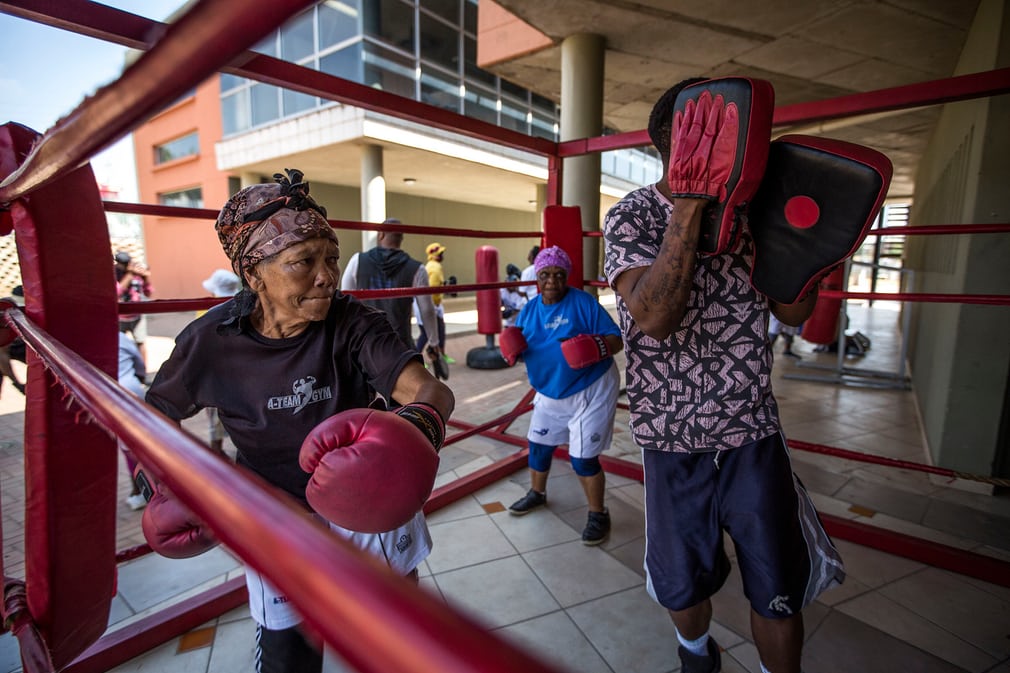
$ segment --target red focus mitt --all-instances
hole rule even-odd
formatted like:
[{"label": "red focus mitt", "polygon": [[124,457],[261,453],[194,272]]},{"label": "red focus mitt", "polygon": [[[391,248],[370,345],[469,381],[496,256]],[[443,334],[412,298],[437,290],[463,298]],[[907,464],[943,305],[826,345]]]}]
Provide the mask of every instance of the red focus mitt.
[{"label": "red focus mitt", "polygon": [[698,244],[699,252],[717,254],[730,250],[736,242],[742,223],[742,215],[761,181],[767,159],[774,105],[774,89],[766,80],[729,77],[701,82],[684,88],[678,95],[674,105],[668,180],[673,197],[704,198],[711,201],[703,216]]},{"label": "red focus mitt", "polygon": [[571,368],[578,369],[597,363],[613,354],[605,336],[601,335],[580,334],[562,342],[561,347],[564,358]]},{"label": "red focus mitt", "polygon": [[138,466],[135,471],[134,479],[148,503],[144,510],[141,523],[142,531],[147,542],[155,552],[168,558],[181,559],[199,555],[217,546],[219,542],[207,526],[190,510],[177,499],[165,485],[143,471],[142,467]]},{"label": "red focus mitt", "polygon": [[500,349],[503,357],[511,367],[515,364],[519,355],[527,349],[528,345],[523,334],[521,329],[517,327],[511,326],[503,329],[500,338]]},{"label": "red focus mitt", "polygon": [[789,305],[802,298],[833,268],[857,250],[864,240],[885,197],[892,174],[892,165],[887,157],[872,149],[844,141],[800,135],[786,135],[772,143],[765,177],[749,209],[749,229],[754,242],[755,256],[751,276],[752,285],[775,302]]},{"label": "red focus mitt", "polygon": [[407,523],[422,507],[430,494],[437,474],[438,456],[429,437],[410,420],[396,413],[365,408],[349,410],[333,415],[315,427],[303,441],[299,457],[300,467],[311,475],[306,491],[306,499],[312,508],[331,522],[350,530],[366,533],[386,532]]}]

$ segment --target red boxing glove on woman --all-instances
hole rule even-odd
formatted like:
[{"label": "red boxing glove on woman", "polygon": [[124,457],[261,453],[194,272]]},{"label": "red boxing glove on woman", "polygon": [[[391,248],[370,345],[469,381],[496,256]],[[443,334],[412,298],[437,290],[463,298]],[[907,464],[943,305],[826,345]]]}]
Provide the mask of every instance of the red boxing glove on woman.
[{"label": "red boxing glove on woman", "polygon": [[503,357],[510,366],[514,365],[519,355],[527,349],[528,345],[523,334],[521,329],[517,327],[507,327],[502,331],[500,339],[500,349]]},{"label": "red boxing glove on woman", "polygon": [[603,335],[597,335],[581,334],[566,340],[561,344],[562,352],[568,365],[574,369],[580,369],[599,362],[613,354],[610,346]]}]

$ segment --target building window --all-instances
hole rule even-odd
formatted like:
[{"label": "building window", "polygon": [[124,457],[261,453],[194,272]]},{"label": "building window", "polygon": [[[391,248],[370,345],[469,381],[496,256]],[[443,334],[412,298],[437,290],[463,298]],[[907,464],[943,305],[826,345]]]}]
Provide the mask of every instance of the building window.
[{"label": "building window", "polygon": [[410,54],[415,54],[415,9],[399,0],[371,0],[363,6],[363,22],[364,34],[370,36],[378,38]]},{"label": "building window", "polygon": [[360,0],[330,0],[318,5],[318,19],[319,49],[323,50],[362,34]]},{"label": "building window", "polygon": [[420,18],[420,56],[425,61],[442,67],[454,73],[459,73],[460,60],[459,47],[459,33],[457,29],[423,13]]},{"label": "building window", "polygon": [[364,48],[364,76],[362,84],[412,99],[416,99],[416,83],[414,61],[399,55],[395,52],[375,44],[365,43]]},{"label": "building window", "polygon": [[172,192],[162,193],[158,195],[158,202],[162,205],[181,207],[202,208],[204,204],[202,196],[202,188],[197,187],[189,189]]},{"label": "building window", "polygon": [[332,75],[358,83],[362,82],[362,42],[357,41],[342,49],[320,57],[320,71]]},{"label": "building window", "polygon": [[155,146],[154,150],[155,158],[155,165],[159,165],[164,163],[191,156],[195,156],[199,154],[199,140],[197,131],[163,144]]},{"label": "building window", "polygon": [[314,10],[310,9],[286,23],[280,30],[281,59],[292,62],[297,62],[315,53],[314,22]]}]

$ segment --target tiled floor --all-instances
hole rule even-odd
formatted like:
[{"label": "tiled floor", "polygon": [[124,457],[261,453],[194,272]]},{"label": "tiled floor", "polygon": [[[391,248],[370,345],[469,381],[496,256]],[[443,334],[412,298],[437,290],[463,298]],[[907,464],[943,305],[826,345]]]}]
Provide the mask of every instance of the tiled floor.
[{"label": "tiled floor", "polygon": [[[422,569],[422,587],[432,595],[474,615],[489,628],[575,673],[666,673],[678,670],[675,636],[665,612],[646,596],[642,568],[643,532],[641,485],[609,474],[607,498],[614,524],[610,541],[597,548],[583,547],[578,537],[585,518],[585,502],[578,482],[566,462],[558,461],[550,475],[548,507],[517,519],[503,509],[528,487],[525,469],[433,514],[429,519],[435,550]],[[845,584],[826,593],[804,613],[807,636],[803,669],[809,673],[850,673],[987,671],[1010,673],[1010,590],[836,539],[849,575]],[[1010,561],[1010,500],[963,489],[920,472],[795,451],[793,465],[822,511]],[[788,437],[923,463],[924,448],[912,392],[874,386],[887,379],[848,374],[846,385],[792,377],[831,376],[831,371],[779,358],[774,383]],[[221,548],[194,559],[176,562],[150,555],[121,566],[110,629],[115,629],[242,572],[239,563]],[[242,608],[113,670],[122,673],[234,673],[253,670],[253,624]],[[467,350],[484,346],[486,337],[472,333],[473,313],[463,310],[449,314],[450,353],[458,359],[449,382],[457,396],[456,418],[477,424],[509,410],[527,389],[522,368],[474,371],[464,366]],[[23,575],[18,544],[20,441],[23,399],[8,387],[0,401],[0,474],[2,478],[6,568],[9,575]],[[738,574],[733,572],[726,587],[716,596],[713,634],[724,650],[724,672],[760,671]],[[864,358],[847,358],[846,367],[894,372],[900,345],[895,307],[880,303],[872,309],[850,306],[851,329],[870,335],[874,345]],[[515,452],[515,447],[476,436],[450,446],[443,451],[439,486]],[[627,428],[627,412],[619,412],[612,455],[639,461]],[[139,542],[139,514],[122,505],[119,515],[120,548]],[[0,638],[0,673],[19,669],[16,649],[9,635]],[[833,367],[836,359],[798,340],[802,363]],[[171,341],[157,338],[150,344],[153,359],[163,356]],[[519,418],[509,432],[524,437],[526,418]],[[194,433],[205,433],[200,418],[191,421]]]}]

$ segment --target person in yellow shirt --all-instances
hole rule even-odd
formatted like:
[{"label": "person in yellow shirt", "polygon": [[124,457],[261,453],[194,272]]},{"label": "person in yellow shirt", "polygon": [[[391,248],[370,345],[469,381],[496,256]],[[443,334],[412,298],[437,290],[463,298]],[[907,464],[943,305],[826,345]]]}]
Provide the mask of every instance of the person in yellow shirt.
[{"label": "person in yellow shirt", "polygon": [[[442,262],[446,247],[440,243],[434,242],[426,246],[426,255],[427,259],[425,267],[428,274],[429,286],[434,287],[445,285],[445,277]],[[436,310],[438,337],[442,352],[442,357],[445,362],[450,364],[456,361],[445,353],[445,336],[446,332],[444,316],[444,307],[442,303],[443,295],[441,293],[431,295]],[[428,340],[428,337],[423,325],[419,320],[420,333],[416,345],[418,351],[423,352]]]}]

